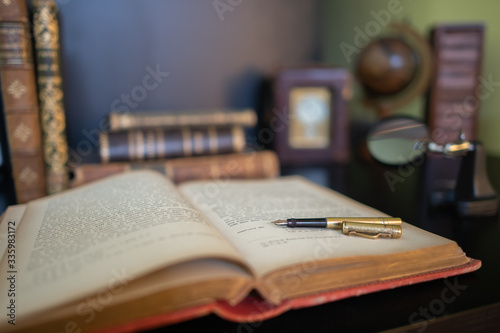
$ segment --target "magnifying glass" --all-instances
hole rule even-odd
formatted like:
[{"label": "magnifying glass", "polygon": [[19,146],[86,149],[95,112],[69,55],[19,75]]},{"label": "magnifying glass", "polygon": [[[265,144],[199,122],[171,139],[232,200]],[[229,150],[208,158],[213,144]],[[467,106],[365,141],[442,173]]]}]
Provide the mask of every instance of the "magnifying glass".
[{"label": "magnifying glass", "polygon": [[455,203],[458,214],[462,216],[489,216],[496,215],[498,208],[498,200],[495,192],[489,181],[486,170],[486,160],[483,146],[478,142],[471,142],[466,140],[462,132],[455,141],[441,145],[432,141],[427,128],[423,123],[415,119],[402,117],[384,118],[372,128],[367,137],[367,146],[370,153],[375,160],[387,165],[397,166],[407,164],[424,157],[423,155],[429,152],[436,153],[448,157],[462,156],[459,174],[455,191]]}]

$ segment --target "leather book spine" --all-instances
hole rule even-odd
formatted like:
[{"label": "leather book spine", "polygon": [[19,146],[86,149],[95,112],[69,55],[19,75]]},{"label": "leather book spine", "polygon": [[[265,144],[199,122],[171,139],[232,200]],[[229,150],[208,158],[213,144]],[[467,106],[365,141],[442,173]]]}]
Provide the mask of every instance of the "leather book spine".
[{"label": "leather book spine", "polygon": [[66,126],[65,113],[63,98],[62,79],[60,65],[59,33],[56,2],[52,0],[37,0],[33,2],[34,18],[34,28],[35,50],[37,62],[37,72],[38,94],[40,105],[41,122],[44,158],[46,165],[46,172],[47,190],[49,194],[60,192],[68,187],[69,177],[67,168],[68,154],[68,148],[65,130]]},{"label": "leather book spine", "polygon": [[240,126],[228,127],[220,127],[211,126],[202,128],[192,128],[186,127],[174,129],[155,128],[149,129],[140,129],[116,132],[105,133],[101,133],[100,138],[100,155],[103,163],[118,161],[137,161],[161,159],[166,158],[221,154],[237,152],[241,152],[245,145],[245,139],[243,130]]},{"label": "leather book spine", "polygon": [[1,86],[8,145],[17,203],[23,203],[46,195],[45,169],[43,157],[39,113],[35,76],[29,27],[26,4],[24,0],[0,1],[0,68]]},{"label": "leather book spine", "polygon": [[157,127],[173,128],[177,127],[186,126],[233,126],[252,127],[257,124],[257,117],[256,112],[252,109],[239,110],[217,110],[195,111],[188,111],[180,113],[163,112],[159,111],[155,112],[135,112],[131,113],[115,112],[111,112],[109,116],[110,131],[117,131],[131,129],[137,129]]},{"label": "leather book spine", "polygon": [[479,107],[483,92],[480,88],[483,51],[484,25],[477,25],[442,25],[437,27],[432,31],[431,40],[434,52],[435,74],[431,84],[428,100],[427,121],[432,139],[439,144],[449,143],[457,139],[460,131],[463,131],[467,140],[473,140],[477,139],[478,115]]},{"label": "leather book spine", "polygon": [[84,164],[77,167],[73,170],[74,177],[71,183],[71,187],[75,187],[109,176],[135,170],[143,170],[147,169],[157,171],[167,176],[176,183],[192,180],[227,179],[248,179],[271,178],[280,175],[280,168],[277,156],[273,151],[262,151],[253,153],[243,153],[208,156],[177,158],[165,161],[152,161],[129,163],[131,162],[117,162],[105,164]]}]

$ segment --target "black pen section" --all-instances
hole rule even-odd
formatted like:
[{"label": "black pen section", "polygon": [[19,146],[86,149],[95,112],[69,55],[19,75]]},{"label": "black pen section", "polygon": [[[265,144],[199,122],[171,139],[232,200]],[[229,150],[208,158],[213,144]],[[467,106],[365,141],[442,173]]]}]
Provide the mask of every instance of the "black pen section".
[{"label": "black pen section", "polygon": [[311,227],[326,228],[327,226],[327,222],[326,218],[290,218],[292,219],[287,219],[287,226],[290,227]]}]

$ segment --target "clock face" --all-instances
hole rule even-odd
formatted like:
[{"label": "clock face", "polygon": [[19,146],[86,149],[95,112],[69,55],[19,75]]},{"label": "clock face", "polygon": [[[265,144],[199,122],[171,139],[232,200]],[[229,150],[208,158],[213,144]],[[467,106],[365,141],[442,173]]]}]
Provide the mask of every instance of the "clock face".
[{"label": "clock face", "polygon": [[303,123],[311,126],[319,124],[327,119],[329,115],[329,106],[324,99],[318,97],[313,95],[307,95],[298,102],[297,108],[296,112],[299,119]]},{"label": "clock face", "polygon": [[289,143],[291,147],[303,149],[318,149],[327,147],[330,142],[331,110],[332,100],[330,89],[323,87],[297,87],[290,90],[289,102],[290,112]]}]

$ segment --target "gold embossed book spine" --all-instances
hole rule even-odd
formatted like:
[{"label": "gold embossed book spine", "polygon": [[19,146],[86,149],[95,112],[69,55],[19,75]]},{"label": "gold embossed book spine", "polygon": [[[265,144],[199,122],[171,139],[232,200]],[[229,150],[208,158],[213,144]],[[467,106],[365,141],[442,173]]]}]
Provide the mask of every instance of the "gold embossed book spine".
[{"label": "gold embossed book spine", "polygon": [[254,109],[232,110],[220,109],[222,110],[187,110],[182,112],[156,111],[126,112],[112,111],[109,115],[110,131],[118,131],[132,129],[139,129],[159,127],[169,128],[205,126],[239,126],[251,128],[257,124],[257,115]]},{"label": "gold embossed book spine", "polygon": [[198,128],[184,127],[176,129],[155,128],[147,129],[142,129],[105,133],[101,133],[100,138],[100,155],[103,163],[118,161],[134,161],[153,160],[166,158],[224,154],[230,153],[241,152],[246,144],[243,130],[240,126],[226,127],[207,126],[209,127]]},{"label": "gold embossed book spine", "polygon": [[74,176],[71,182],[71,188],[92,182],[99,179],[113,175],[138,170],[153,170],[163,174],[176,183],[180,183],[191,180],[207,180],[252,179],[271,178],[279,176],[280,172],[279,161],[274,151],[266,151],[206,156],[185,157],[154,161],[132,162],[118,162],[103,164],[82,164],[73,169]]},{"label": "gold embossed book spine", "polygon": [[59,33],[56,2],[52,0],[34,0],[33,5],[33,23],[37,69],[38,94],[40,110],[43,148],[46,171],[47,190],[48,194],[60,192],[68,187],[69,177],[67,169],[68,153],[68,147],[65,131],[66,127],[60,60]]},{"label": "gold embossed book spine", "polygon": [[31,38],[25,0],[12,0],[8,1],[0,1],[0,66],[1,88],[9,152],[17,203],[23,203],[44,196],[46,192],[45,171],[42,149],[41,135],[37,94],[31,44]]}]

